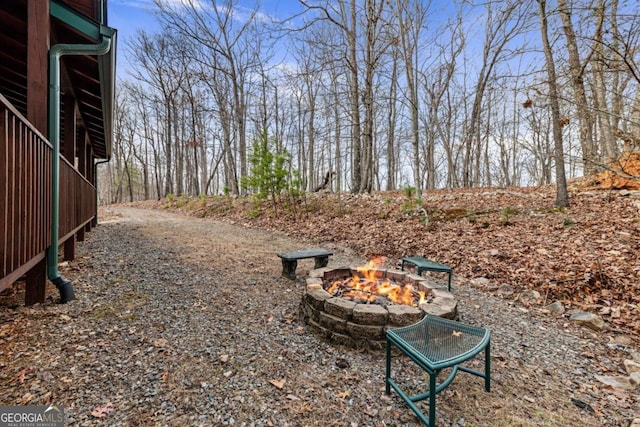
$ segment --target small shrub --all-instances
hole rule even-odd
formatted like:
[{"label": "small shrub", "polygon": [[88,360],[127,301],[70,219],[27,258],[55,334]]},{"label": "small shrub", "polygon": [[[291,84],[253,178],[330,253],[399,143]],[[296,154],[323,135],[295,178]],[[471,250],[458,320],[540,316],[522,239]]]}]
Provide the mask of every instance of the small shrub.
[{"label": "small shrub", "polygon": [[408,199],[412,199],[414,196],[416,192],[416,188],[412,186],[408,186],[404,188],[405,196]]},{"label": "small shrub", "polygon": [[571,227],[575,225],[575,220],[569,217],[565,217],[563,220],[563,225],[566,227]]},{"label": "small shrub", "polygon": [[177,208],[181,208],[190,204],[190,200],[188,198],[181,196],[177,198],[176,198],[174,202],[174,206]]},{"label": "small shrub", "polygon": [[500,221],[502,225],[511,225],[513,221],[511,221],[513,217],[520,213],[517,209],[510,207],[506,207],[501,210],[500,215],[501,219]]},{"label": "small shrub", "polygon": [[257,208],[253,208],[247,212],[247,216],[251,219],[253,219],[261,215],[262,213],[261,209]]},{"label": "small shrub", "polygon": [[506,207],[501,210],[501,216],[510,218],[520,213],[520,211],[514,208],[510,207]]}]

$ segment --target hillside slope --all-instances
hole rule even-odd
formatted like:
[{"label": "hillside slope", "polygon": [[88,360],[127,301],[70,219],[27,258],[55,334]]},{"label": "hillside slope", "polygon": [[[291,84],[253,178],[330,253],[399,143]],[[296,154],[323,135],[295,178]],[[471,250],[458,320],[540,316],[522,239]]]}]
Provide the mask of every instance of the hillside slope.
[{"label": "hillside slope", "polygon": [[426,192],[421,203],[402,192],[384,192],[362,195],[323,193],[309,194],[292,206],[282,202],[275,209],[270,201],[257,202],[249,197],[214,197],[194,199],[174,198],[153,202],[136,203],[136,205],[182,212],[186,214],[228,221],[250,227],[281,231],[299,238],[306,238],[330,248],[349,248],[364,257],[384,255],[394,262],[405,256],[422,255],[449,265],[454,269],[456,285],[473,285],[511,299],[528,289],[537,290],[541,297],[531,303],[542,307],[555,301],[561,301],[568,310],[585,310],[601,314],[611,327],[638,336],[640,329],[640,192],[593,190],[572,190],[570,197],[571,208],[554,209],[555,187],[548,186],[532,188],[439,190]]}]

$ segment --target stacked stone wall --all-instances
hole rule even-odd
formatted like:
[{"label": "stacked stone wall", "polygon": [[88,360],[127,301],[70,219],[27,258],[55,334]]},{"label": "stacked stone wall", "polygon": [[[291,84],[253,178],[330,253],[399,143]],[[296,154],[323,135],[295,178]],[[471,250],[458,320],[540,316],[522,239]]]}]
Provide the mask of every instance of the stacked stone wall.
[{"label": "stacked stone wall", "polygon": [[318,336],[337,344],[378,351],[385,348],[385,333],[387,329],[405,326],[418,322],[427,314],[453,319],[457,316],[457,302],[451,293],[438,289],[424,277],[393,270],[377,270],[376,276],[399,282],[409,282],[417,288],[428,292],[428,301],[419,307],[397,304],[380,305],[354,302],[346,298],[331,295],[323,287],[324,283],[343,278],[347,278],[356,273],[355,269],[346,267],[334,268],[326,267],[312,271],[306,282],[306,288],[301,304],[301,313],[309,329]]}]

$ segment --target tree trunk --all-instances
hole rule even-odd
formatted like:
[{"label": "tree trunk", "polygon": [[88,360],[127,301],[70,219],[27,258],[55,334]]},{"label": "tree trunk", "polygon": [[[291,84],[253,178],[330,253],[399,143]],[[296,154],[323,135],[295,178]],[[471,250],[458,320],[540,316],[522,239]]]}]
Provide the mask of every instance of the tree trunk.
[{"label": "tree trunk", "polygon": [[[402,56],[404,64],[408,98],[408,105],[411,121],[411,135],[413,158],[413,174],[416,197],[421,200],[422,194],[422,179],[420,155],[419,105],[416,73],[417,53],[419,42],[419,35],[422,28],[426,11],[416,6],[416,10],[409,10],[409,3],[396,0],[396,17],[398,25]],[[430,147],[426,146],[426,156],[427,170],[432,164],[433,157],[430,152]],[[429,173],[429,179],[433,181],[433,174]]]},{"label": "tree trunk", "polygon": [[334,90],[333,115],[334,126],[335,153],[334,151],[336,175],[336,190],[339,194],[343,189],[343,170],[342,157],[343,157],[341,140],[342,136],[341,129],[341,122],[340,105],[338,95],[338,89],[337,76],[332,77],[332,83]]},{"label": "tree trunk", "polygon": [[361,134],[360,111],[359,95],[360,95],[358,66],[357,53],[357,29],[356,0],[350,0],[349,24],[347,28],[346,35],[348,55],[349,81],[350,106],[351,124],[352,158],[352,192],[356,193],[359,192],[362,184],[362,155]]},{"label": "tree trunk", "polygon": [[616,158],[618,154],[614,136],[611,125],[606,93],[605,64],[606,60],[604,50],[604,45],[603,30],[605,18],[605,9],[604,0],[598,0],[595,9],[597,23],[594,38],[594,51],[595,49],[594,64],[595,94],[598,106],[596,112],[600,129],[600,135],[602,142],[602,151],[605,157],[603,160],[607,160]]},{"label": "tree trunk", "polygon": [[585,89],[583,76],[584,70],[579,54],[576,36],[573,25],[571,10],[566,0],[558,0],[558,10],[563,26],[563,30],[567,45],[569,65],[569,69],[571,76],[571,83],[574,95],[579,127],[579,133],[584,165],[584,174],[588,176],[593,174],[598,170],[595,166],[597,160],[593,137],[592,119]]},{"label": "tree trunk", "polygon": [[172,130],[173,126],[171,101],[168,97],[165,101],[165,112],[166,116],[165,121],[165,156],[166,160],[165,179],[164,198],[174,191],[172,172],[173,157],[172,154],[173,150],[172,143]]},{"label": "tree trunk", "polygon": [[556,177],[557,192],[556,193],[556,206],[561,207],[569,207],[569,202],[566,179],[564,161],[564,152],[560,111],[558,95],[557,80],[553,55],[548,35],[548,26],[546,8],[546,0],[537,0],[538,4],[542,39],[544,52],[545,56],[549,90],[549,98],[551,106],[554,146]]},{"label": "tree trunk", "polygon": [[500,8],[496,14],[494,3],[487,3],[487,25],[483,47],[482,64],[477,80],[471,114],[464,137],[463,182],[463,186],[471,186],[480,184],[480,167],[482,151],[481,127],[483,100],[488,84],[498,63],[505,60],[505,48],[509,41],[520,34],[520,29],[524,26],[523,13],[518,8],[526,6],[526,2],[509,1],[501,3]]},{"label": "tree trunk", "polygon": [[[636,141],[640,141],[640,89],[636,90],[636,91],[631,113],[631,119],[630,117],[631,124],[630,131],[631,135]],[[629,142],[625,141],[625,151],[640,151],[640,144],[633,144],[633,142]]]},{"label": "tree trunk", "polygon": [[398,59],[396,54],[398,50],[394,50],[394,54],[392,60],[392,70],[390,79],[387,126],[387,147],[386,151],[387,157],[387,168],[386,191],[392,191],[396,190],[396,175],[397,171],[395,149],[396,151],[396,146],[395,142],[396,134],[395,134],[397,119],[397,109],[396,105],[397,99],[397,71]]}]

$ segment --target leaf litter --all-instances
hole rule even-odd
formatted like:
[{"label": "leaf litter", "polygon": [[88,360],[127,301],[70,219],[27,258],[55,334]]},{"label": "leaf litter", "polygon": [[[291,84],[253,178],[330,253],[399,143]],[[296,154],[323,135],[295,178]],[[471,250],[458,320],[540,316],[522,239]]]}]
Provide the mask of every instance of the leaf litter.
[{"label": "leaf litter", "polygon": [[[596,376],[619,372],[623,362],[637,347],[637,285],[638,215],[625,198],[600,193],[572,194],[572,209],[562,212],[546,208],[552,204],[550,190],[435,192],[423,198],[427,214],[454,208],[477,214],[431,221],[428,231],[416,212],[402,210],[403,195],[344,196],[339,202],[331,195],[317,195],[306,202],[317,208],[300,223],[282,212],[277,216],[267,213],[250,218],[240,199],[224,216],[216,214],[217,199],[207,200],[210,220],[162,211],[127,206],[100,208],[101,223],[77,248],[78,256],[64,273],[72,279],[79,299],[67,305],[55,305],[55,289],[49,288],[47,303],[29,308],[16,304],[23,297],[19,288],[1,302],[0,327],[2,343],[0,381],[6,385],[0,404],[56,404],[64,406],[68,425],[87,425],[100,417],[122,425],[364,425],[419,426],[418,420],[396,396],[384,394],[384,355],[330,345],[307,332],[301,320],[293,315],[300,301],[302,282],[282,278],[277,252],[324,245],[335,253],[330,263],[358,264],[373,254],[384,254],[396,260],[405,255],[425,255],[453,266],[455,274],[453,289],[463,321],[492,329],[492,392],[487,394],[475,378],[462,374],[438,396],[438,425],[552,425],[575,426],[627,425],[637,414],[638,394],[613,391],[596,380]],[[601,312],[611,327],[600,334],[569,323],[569,312],[581,309]],[[425,377],[407,360],[393,358],[409,389],[420,390]],[[552,316],[543,307],[558,299],[568,308],[564,315]],[[519,296],[526,289],[536,289],[541,297],[523,305]],[[518,209],[505,226],[500,211],[509,205]],[[300,262],[297,272],[302,278],[314,264]],[[386,218],[372,217],[384,205]],[[477,277],[489,279],[481,285],[474,284]],[[345,367],[338,366],[337,360],[349,361]],[[280,383],[285,393],[274,393]],[[137,207],[164,207],[147,203]]]}]

